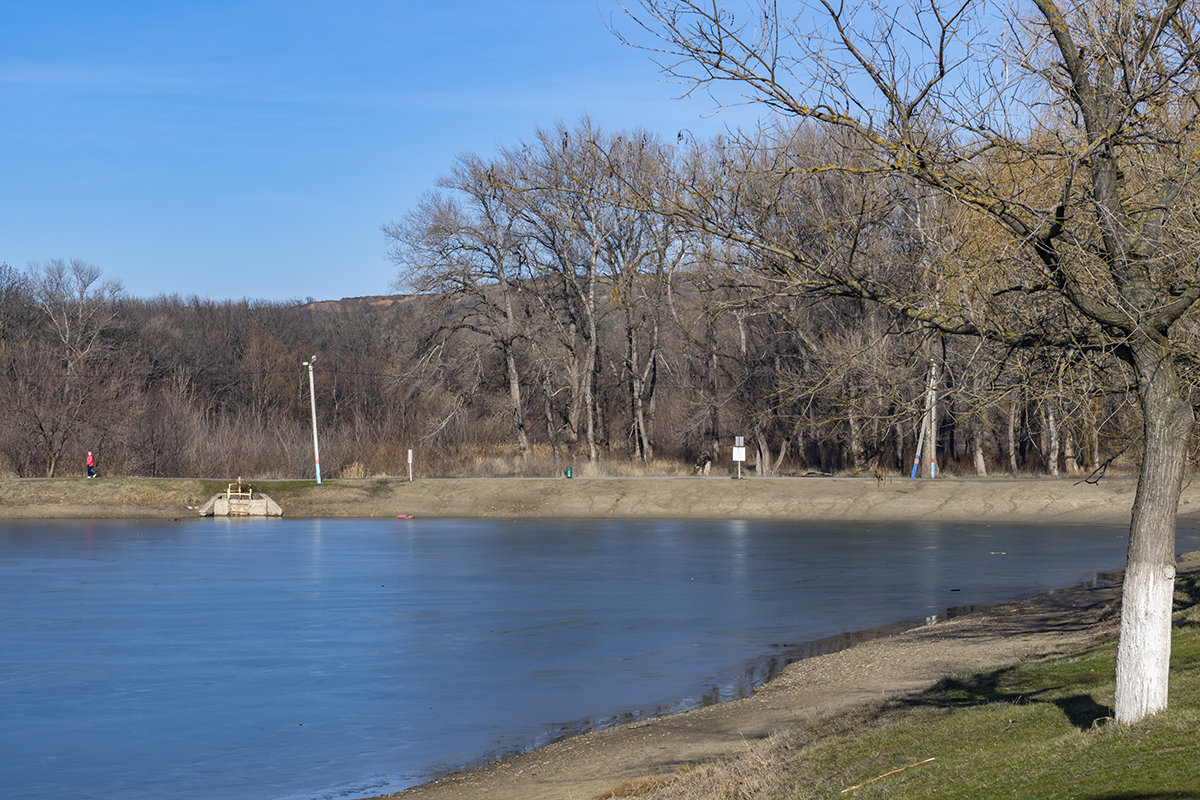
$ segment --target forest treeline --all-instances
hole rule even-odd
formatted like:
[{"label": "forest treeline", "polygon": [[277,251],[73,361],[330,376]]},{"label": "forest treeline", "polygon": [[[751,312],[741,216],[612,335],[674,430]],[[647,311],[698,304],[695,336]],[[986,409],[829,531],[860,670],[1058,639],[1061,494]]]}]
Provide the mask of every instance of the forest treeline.
[{"label": "forest treeline", "polygon": [[[908,474],[920,447],[926,472],[932,442],[938,469],[957,474],[1074,474],[1104,469],[1117,456],[1136,464],[1140,419],[1126,374],[1108,353],[1083,348],[1011,346],[952,331],[796,275],[787,261],[670,213],[674,202],[740,204],[750,224],[774,237],[804,240],[836,260],[854,248],[869,255],[873,281],[915,293],[947,292],[945,264],[960,252],[985,253],[995,244],[928,197],[896,185],[876,187],[887,202],[868,210],[846,175],[812,174],[785,189],[745,181],[744,175],[799,154],[838,146],[802,130],[727,141],[667,143],[645,132],[609,133],[587,120],[544,130],[489,159],[463,155],[418,206],[384,229],[403,294],[328,302],[213,301],[182,297],[130,298],[96,266],[78,259],[0,268],[1,473],[22,476],[78,474],[88,450],[97,452],[102,474],[299,477],[314,475],[306,362],[313,356],[323,476],[405,475],[410,448],[421,475],[553,475],[570,466],[579,472],[680,472],[706,457],[728,469],[735,436],[746,441],[748,473]],[[1036,294],[1016,293],[1006,313],[1037,317]]]}]

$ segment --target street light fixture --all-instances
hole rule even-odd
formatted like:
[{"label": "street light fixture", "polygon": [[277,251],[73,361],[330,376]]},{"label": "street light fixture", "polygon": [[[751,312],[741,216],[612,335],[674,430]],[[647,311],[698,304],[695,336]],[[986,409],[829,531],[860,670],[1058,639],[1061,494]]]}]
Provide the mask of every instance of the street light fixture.
[{"label": "street light fixture", "polygon": [[310,393],[311,414],[313,433],[314,461],[316,480],[317,485],[321,484],[321,480],[317,426],[314,385],[313,366],[316,356],[314,355],[307,361],[301,363],[308,368],[308,374]]}]

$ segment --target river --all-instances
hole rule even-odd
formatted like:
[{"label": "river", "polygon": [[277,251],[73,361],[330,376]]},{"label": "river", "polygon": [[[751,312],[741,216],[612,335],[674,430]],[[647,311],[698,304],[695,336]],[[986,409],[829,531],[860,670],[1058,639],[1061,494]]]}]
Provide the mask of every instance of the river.
[{"label": "river", "polygon": [[[362,797],[405,788],[446,770],[528,748],[567,733],[738,696],[816,639],[937,614],[948,607],[1000,602],[1086,581],[1124,563],[1125,528],[931,524],[863,525],[731,521],[211,520],[180,522],[4,522],[0,531],[0,787],[24,800],[192,798],[199,800],[308,800]],[[1180,535],[1180,549],[1200,549],[1196,535]]]}]

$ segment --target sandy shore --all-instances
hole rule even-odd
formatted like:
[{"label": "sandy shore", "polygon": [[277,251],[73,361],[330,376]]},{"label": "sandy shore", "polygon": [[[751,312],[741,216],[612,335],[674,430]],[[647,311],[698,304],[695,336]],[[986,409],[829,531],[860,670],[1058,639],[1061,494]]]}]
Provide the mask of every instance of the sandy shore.
[{"label": "sandy shore", "polygon": [[[410,514],[420,517],[702,518],[789,519],[883,521],[887,520],[1127,522],[1137,484],[1127,478],[1094,485],[1068,480],[876,480],[851,478],[576,478],[560,479],[427,480],[414,482],[345,484],[336,492],[310,493],[285,507],[285,513],[301,516],[364,516],[364,509]],[[1200,490],[1188,493],[1183,512],[1200,514]]]},{"label": "sandy shore", "polygon": [[[1095,486],[1072,479],[947,479],[930,480],[835,478],[686,478],[458,479],[327,481],[323,485],[258,481],[254,485],[277,500],[288,517],[393,517],[403,513],[418,517],[697,518],[786,519],[858,521],[916,520],[997,522],[1128,523],[1136,486],[1134,479],[1107,479]],[[26,479],[0,478],[0,518],[186,518],[207,501],[216,482],[176,479],[100,478]],[[1200,486],[1187,486],[1180,508],[1181,517],[1200,519]]]}]

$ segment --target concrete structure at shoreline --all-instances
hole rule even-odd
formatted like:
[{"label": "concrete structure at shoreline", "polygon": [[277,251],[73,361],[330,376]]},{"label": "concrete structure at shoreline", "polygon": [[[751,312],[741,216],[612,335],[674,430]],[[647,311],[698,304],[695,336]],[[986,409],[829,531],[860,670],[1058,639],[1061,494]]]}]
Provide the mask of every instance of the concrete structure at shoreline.
[{"label": "concrete structure at shoreline", "polygon": [[239,478],[236,483],[230,483],[225,492],[216,493],[198,512],[203,516],[282,516],[282,508],[264,493],[254,491]]}]

